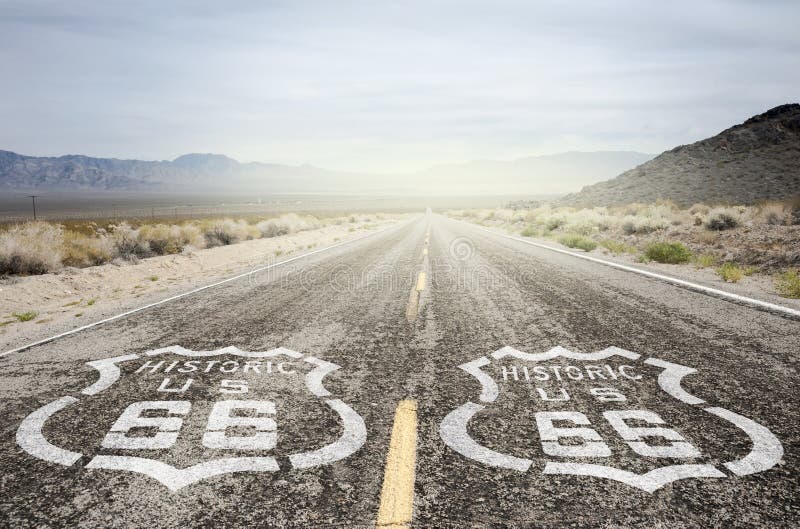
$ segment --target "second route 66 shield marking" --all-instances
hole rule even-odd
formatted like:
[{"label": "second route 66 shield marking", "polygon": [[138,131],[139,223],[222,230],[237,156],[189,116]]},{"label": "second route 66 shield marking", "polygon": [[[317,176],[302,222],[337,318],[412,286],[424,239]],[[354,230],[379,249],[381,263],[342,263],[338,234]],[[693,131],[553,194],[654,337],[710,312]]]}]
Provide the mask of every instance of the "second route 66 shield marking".
[{"label": "second route 66 shield marking", "polygon": [[[536,470],[548,475],[562,474],[608,479],[651,493],[674,481],[692,478],[723,478],[767,471],[779,462],[784,454],[782,444],[768,428],[747,417],[721,407],[708,405],[705,400],[686,391],[681,384],[683,378],[697,371],[693,368],[613,347],[592,353],[578,353],[557,346],[543,353],[530,354],[504,346],[495,352],[459,366],[480,384],[480,395],[447,414],[440,427],[441,438],[450,448],[467,457],[487,465],[523,472]],[[522,406],[522,411],[502,416],[503,426],[509,424],[518,439],[522,426],[538,431],[538,444],[533,432],[529,444],[500,450],[496,445],[503,445],[503,431],[496,431],[482,443],[473,437],[470,429],[492,420],[486,412],[509,413],[497,407],[501,401],[504,408]],[[727,432],[725,438],[737,439],[737,446],[750,444],[749,452],[709,442],[699,421]],[[668,415],[679,419],[680,425],[669,424],[664,418]],[[657,403],[660,411],[651,410],[644,402]]]}]

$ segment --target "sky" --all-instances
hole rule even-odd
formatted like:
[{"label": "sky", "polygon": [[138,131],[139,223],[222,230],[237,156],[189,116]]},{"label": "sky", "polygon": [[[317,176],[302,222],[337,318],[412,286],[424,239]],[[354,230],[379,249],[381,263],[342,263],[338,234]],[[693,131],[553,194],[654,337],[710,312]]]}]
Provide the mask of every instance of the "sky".
[{"label": "sky", "polygon": [[145,2],[0,0],[0,149],[32,155],[86,154],[91,156],[167,160],[189,152],[218,152],[240,160],[313,165],[336,170],[391,173],[420,170],[432,165],[482,159],[508,159],[567,151],[626,150],[654,153],[707,137],[772,107],[800,100],[800,3],[796,1],[693,0],[535,1],[281,1]]}]

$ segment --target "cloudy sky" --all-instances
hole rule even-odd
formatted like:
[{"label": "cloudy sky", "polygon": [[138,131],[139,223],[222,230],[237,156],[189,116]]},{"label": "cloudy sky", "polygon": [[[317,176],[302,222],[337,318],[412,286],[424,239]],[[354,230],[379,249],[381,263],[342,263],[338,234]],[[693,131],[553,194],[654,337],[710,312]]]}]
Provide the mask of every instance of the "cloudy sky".
[{"label": "cloudy sky", "polygon": [[482,159],[503,159],[573,150],[635,150],[655,153],[709,136],[752,115],[800,98],[800,4],[797,0],[547,1],[331,1],[149,2],[0,0],[0,148],[37,156],[76,153],[107,157],[170,159],[187,152],[218,152],[243,160],[316,165],[334,169],[391,172],[420,169],[433,164]]}]

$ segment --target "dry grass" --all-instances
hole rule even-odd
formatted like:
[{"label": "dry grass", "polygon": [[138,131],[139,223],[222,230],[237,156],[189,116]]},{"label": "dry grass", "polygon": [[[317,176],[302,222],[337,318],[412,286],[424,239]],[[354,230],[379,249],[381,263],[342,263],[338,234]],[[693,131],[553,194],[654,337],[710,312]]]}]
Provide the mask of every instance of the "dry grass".
[{"label": "dry grass", "polygon": [[221,219],[213,221],[202,227],[205,241],[205,247],[213,247],[233,244],[242,240],[246,240],[248,235],[247,224],[243,221],[236,221],[232,219]]},{"label": "dry grass", "polygon": [[701,269],[710,267],[715,265],[718,261],[717,257],[711,254],[700,254],[692,257],[692,262],[696,268]]},{"label": "dry grass", "polygon": [[718,207],[710,211],[704,223],[705,227],[710,230],[721,231],[735,228],[743,223],[743,214],[744,208]]},{"label": "dry grass", "polygon": [[655,242],[646,247],[643,258],[661,263],[678,264],[689,262],[692,256],[691,252],[682,244],[678,242]]},{"label": "dry grass", "polygon": [[669,226],[669,222],[663,218],[643,217],[629,215],[624,218],[622,225],[622,231],[626,234],[646,234],[665,229]]},{"label": "dry grass", "polygon": [[257,227],[260,231],[262,237],[272,237],[289,234],[321,227],[322,223],[317,218],[309,216],[301,216],[291,213],[277,218],[265,220],[258,223]]},{"label": "dry grass", "polygon": [[791,223],[791,207],[787,204],[776,202],[769,202],[761,205],[757,212],[757,217],[760,222],[771,225],[782,225]]},{"label": "dry grass", "polygon": [[214,218],[189,220],[174,224],[136,221],[133,225],[127,222],[71,222],[62,224],[43,222],[31,222],[10,226],[0,232],[0,275],[29,275],[55,272],[64,266],[85,267],[103,264],[115,259],[134,260],[153,256],[175,254],[192,250],[232,244],[246,240],[273,237],[319,228],[329,224],[362,223],[372,221],[372,216],[358,215],[321,220],[315,217],[290,213],[272,218]]},{"label": "dry grass", "polygon": [[717,274],[725,281],[734,283],[739,281],[745,276],[744,272],[740,269],[736,263],[731,262],[727,262],[722,265],[716,269]]},{"label": "dry grass", "polygon": [[40,274],[56,271],[62,266],[63,229],[59,226],[41,222],[31,222],[14,226],[0,234],[0,275],[13,274],[23,275]]},{"label": "dry grass", "polygon": [[613,254],[617,255],[626,253],[635,254],[638,252],[637,248],[622,242],[616,241],[612,239],[604,239],[599,242],[601,246],[609,251]]},{"label": "dry grass", "polygon": [[21,322],[25,322],[33,320],[39,314],[34,311],[28,311],[26,312],[16,313],[16,312],[11,315]]},{"label": "dry grass", "polygon": [[485,224],[506,224],[520,226],[520,230],[526,226],[547,231],[561,231],[586,235],[608,231],[622,231],[629,234],[650,233],[667,229],[671,226],[704,226],[711,230],[724,230],[743,225],[761,225],[793,224],[795,209],[800,216],[800,206],[790,201],[766,203],[758,206],[721,206],[713,207],[703,204],[696,204],[687,209],[683,209],[668,201],[660,201],[653,204],[630,204],[625,206],[585,208],[557,207],[544,205],[528,209],[505,209],[455,210],[447,212],[450,216],[467,218]]},{"label": "dry grass", "polygon": [[139,228],[137,235],[137,239],[142,246],[148,248],[153,255],[164,255],[181,253],[188,245],[197,248],[202,247],[204,242],[203,234],[198,226],[192,225],[174,225],[156,224],[154,225],[145,225]]},{"label": "dry grass", "polygon": [[581,249],[585,251],[589,251],[594,250],[598,244],[591,239],[577,234],[567,234],[559,237],[558,242],[568,247]]},{"label": "dry grass", "polygon": [[499,227],[526,237],[547,237],[557,240],[564,235],[577,235],[590,239],[609,252],[616,254],[638,254],[638,248],[665,241],[680,242],[693,255],[692,262],[696,268],[715,267],[726,261],[737,263],[744,275],[751,270],[747,267],[757,266],[760,272],[768,273],[796,266],[800,260],[800,203],[788,200],[783,202],[771,202],[753,206],[715,206],[696,204],[689,208],[682,208],[668,201],[662,201],[651,204],[631,204],[623,206],[585,208],[557,207],[532,202],[530,208],[525,208],[526,202],[517,202],[510,208],[452,211],[447,214],[491,227]]},{"label": "dry grass", "polygon": [[61,261],[64,266],[82,267],[98,265],[111,261],[116,255],[113,240],[108,237],[96,237],[88,236],[76,231],[67,230],[63,232],[62,255]]},{"label": "dry grass", "polygon": [[778,275],[775,281],[777,290],[782,296],[792,298],[800,298],[800,271],[794,270],[790,270],[782,273],[783,274]]}]

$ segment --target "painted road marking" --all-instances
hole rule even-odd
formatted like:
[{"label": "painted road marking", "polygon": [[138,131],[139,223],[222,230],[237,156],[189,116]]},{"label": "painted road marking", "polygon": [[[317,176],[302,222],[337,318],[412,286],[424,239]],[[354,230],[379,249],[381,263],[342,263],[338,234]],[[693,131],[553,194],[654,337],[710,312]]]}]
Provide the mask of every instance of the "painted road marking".
[{"label": "painted road marking", "polygon": [[[800,310],[794,309],[784,306],[751,298],[665,275],[582,254],[557,248],[497,232],[483,227],[469,224],[480,230],[502,237],[559,253],[575,257],[659,280],[697,292],[711,296],[724,299],[782,315],[790,316],[794,319],[800,319]],[[457,221],[467,223],[466,221]]]},{"label": "painted road marking", "polygon": [[421,296],[423,291],[425,290],[426,278],[426,274],[425,270],[428,266],[428,255],[429,229],[424,242],[425,243],[422,254],[422,269],[418,273],[416,282],[409,295],[409,299],[406,309],[406,317],[408,322],[413,322],[417,318],[419,310]]},{"label": "painted road marking", "polygon": [[416,283],[414,287],[410,292],[409,299],[406,310],[406,317],[409,322],[411,322],[415,320],[418,314],[420,297],[425,288],[426,278],[426,272],[420,271],[418,274]]},{"label": "painted road marking", "polygon": [[[258,268],[249,271],[217,282],[166,298],[162,300],[139,307],[77,328],[12,349],[0,353],[0,357],[2,357],[59,339],[102,324],[117,320],[136,313],[209,289],[274,268],[341,246],[353,243],[379,234],[406,224],[393,225],[375,232],[353,239],[341,242],[316,250],[309,252],[275,263]],[[409,223],[415,221],[412,219]]]},{"label": "painted road marking", "polygon": [[410,293],[408,303],[407,302],[406,315],[407,321],[412,322],[416,319],[419,307],[419,293],[416,289],[412,289]]},{"label": "painted road marking", "polygon": [[[440,437],[454,451],[486,465],[524,472],[534,471],[549,475],[561,474],[613,480],[651,494],[674,481],[695,478],[727,479],[726,469],[738,476],[767,471],[779,464],[784,455],[782,442],[766,427],[746,417],[720,407],[707,407],[704,400],[691,394],[681,386],[682,378],[697,372],[692,368],[614,347],[590,353],[575,352],[559,346],[533,355],[507,346],[459,367],[480,383],[481,392],[475,400],[468,401],[449,413],[440,424]],[[528,458],[522,458],[484,446],[471,436],[467,426],[485,419],[484,409],[494,407],[499,395],[515,386],[527,386],[534,401],[548,401],[548,409],[534,414],[540,444]],[[731,435],[749,438],[750,452],[743,456],[734,443],[728,447],[708,443],[702,424],[707,413],[728,422]],[[593,424],[601,421],[609,425],[616,436],[623,440],[633,455],[647,462],[643,473],[626,469],[626,461],[611,460],[613,449]],[[644,395],[652,395],[671,407],[681,406],[687,418],[673,429],[657,412],[641,408]],[[519,402],[527,410],[537,407],[535,403]],[[591,397],[587,400],[572,398],[580,393]],[[660,438],[661,442],[651,444],[648,438]],[[563,444],[560,438],[570,438],[574,442]]]},{"label": "painted road marking", "polygon": [[417,400],[403,400],[397,405],[387,458],[378,514],[376,528],[409,528],[412,520],[417,436]]},{"label": "painted road marking", "polygon": [[[192,351],[179,346],[171,346],[138,354],[119,356],[88,362],[99,374],[97,381],[83,390],[81,399],[70,396],[60,398],[36,410],[24,419],[18,428],[16,437],[18,445],[31,456],[68,467],[85,457],[89,460],[84,469],[133,472],[149,476],[173,492],[202,480],[223,474],[246,472],[279,472],[280,468],[274,455],[263,453],[287,449],[277,447],[278,436],[293,426],[277,408],[288,404],[267,399],[271,387],[283,387],[288,384],[304,388],[337,415],[344,428],[339,438],[320,447],[283,454],[295,470],[330,464],[350,456],[361,448],[367,437],[366,425],[360,415],[340,399],[333,398],[323,384],[324,377],[339,369],[338,365],[281,347],[267,351],[243,351],[233,346],[211,351]],[[75,430],[85,447],[98,443],[100,453],[90,454],[69,451],[47,441],[44,422],[59,420],[58,413],[68,406],[80,407],[85,400],[102,392],[113,407],[121,405],[121,413],[104,438],[98,438],[96,431]],[[226,457],[207,459],[179,469],[162,460],[174,459],[174,451],[201,439],[203,447],[224,451]],[[209,393],[218,395],[206,420],[201,437],[184,432],[193,427],[186,417],[204,412],[201,407],[193,411],[195,396],[208,403]],[[140,390],[132,395],[115,393],[114,385],[123,377],[137,379]],[[156,429],[155,435],[143,437],[129,434],[130,430],[143,427]],[[238,435],[231,427],[246,427],[256,430],[252,435]],[[168,415],[143,416],[153,410],[166,411]],[[237,410],[252,411],[250,415],[236,414]],[[201,388],[201,396],[192,391],[192,386]],[[147,450],[147,456],[132,451]],[[128,368],[123,376],[120,364]]]},{"label": "painted road marking", "polygon": [[425,289],[426,279],[426,274],[424,271],[420,271],[418,275],[416,285],[416,291],[420,292],[424,290]]}]

